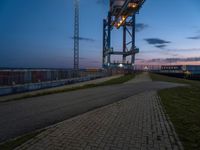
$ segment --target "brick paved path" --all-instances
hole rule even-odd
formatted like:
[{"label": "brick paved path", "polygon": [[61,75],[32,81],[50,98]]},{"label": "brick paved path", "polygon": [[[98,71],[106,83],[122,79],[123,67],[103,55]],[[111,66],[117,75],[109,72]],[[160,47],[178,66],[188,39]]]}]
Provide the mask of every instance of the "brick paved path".
[{"label": "brick paved path", "polygon": [[58,150],[62,149],[77,150],[90,150],[88,149],[97,150],[95,149],[104,150],[108,150],[106,149],[115,150],[128,150],[126,149],[135,150],[173,150],[183,149],[174,131],[172,124],[168,120],[164,112],[160,103],[159,97],[157,96],[156,91],[148,91],[150,92],[141,93],[118,102],[86,113],[60,123],[50,127],[45,131],[40,134],[34,138],[15,149],[20,150],[26,149],[33,150]]}]

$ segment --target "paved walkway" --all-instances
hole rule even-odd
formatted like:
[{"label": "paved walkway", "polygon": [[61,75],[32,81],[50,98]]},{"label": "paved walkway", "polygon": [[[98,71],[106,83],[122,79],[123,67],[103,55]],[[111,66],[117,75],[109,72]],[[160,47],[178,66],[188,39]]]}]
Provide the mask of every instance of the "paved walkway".
[{"label": "paved walkway", "polygon": [[142,73],[136,76],[136,77],[129,81],[124,84],[127,84],[134,83],[147,82],[151,82],[152,80],[149,75],[148,72],[143,72],[145,73]]},{"label": "paved walkway", "polygon": [[31,150],[53,150],[57,149],[76,150],[97,150],[95,149],[104,150],[128,150],[126,149],[135,150],[179,150],[183,149],[181,144],[174,130],[173,126],[170,122],[167,116],[163,110],[160,101],[159,97],[157,95],[156,91],[146,91],[136,95],[127,98],[120,101],[103,107],[86,113],[70,119],[49,127],[46,131],[43,132],[34,138],[15,149],[20,150],[26,149]]}]

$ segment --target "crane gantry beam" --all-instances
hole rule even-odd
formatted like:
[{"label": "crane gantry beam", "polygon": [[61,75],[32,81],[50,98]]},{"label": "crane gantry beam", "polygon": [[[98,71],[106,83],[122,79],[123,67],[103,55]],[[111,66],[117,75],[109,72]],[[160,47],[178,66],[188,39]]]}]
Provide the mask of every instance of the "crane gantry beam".
[{"label": "crane gantry beam", "polygon": [[[145,1],[146,0],[126,0],[120,10],[115,17],[115,20],[112,22],[117,22],[119,20],[120,20],[119,22],[122,21],[119,26],[115,26],[118,28],[123,24],[121,23],[125,22],[126,18],[133,15],[134,14],[136,14],[139,10]],[[121,20],[120,18],[122,16],[123,16]],[[124,16],[124,20],[123,18]]]}]

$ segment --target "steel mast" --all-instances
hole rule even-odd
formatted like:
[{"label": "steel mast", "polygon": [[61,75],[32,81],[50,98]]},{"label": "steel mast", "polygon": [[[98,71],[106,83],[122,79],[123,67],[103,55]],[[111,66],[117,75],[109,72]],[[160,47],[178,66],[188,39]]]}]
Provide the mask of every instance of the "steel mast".
[{"label": "steel mast", "polygon": [[74,0],[74,70],[77,71],[79,70],[79,0]]}]

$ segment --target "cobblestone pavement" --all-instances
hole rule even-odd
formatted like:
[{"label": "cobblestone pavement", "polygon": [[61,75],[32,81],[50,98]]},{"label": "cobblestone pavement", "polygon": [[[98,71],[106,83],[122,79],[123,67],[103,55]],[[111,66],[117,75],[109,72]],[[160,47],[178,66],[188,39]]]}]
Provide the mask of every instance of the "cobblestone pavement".
[{"label": "cobblestone pavement", "polygon": [[95,149],[104,150],[150,150],[179,150],[183,149],[176,134],[172,125],[168,119],[162,108],[159,97],[157,95],[156,91],[148,91],[136,95],[120,101],[86,113],[62,122],[53,126],[51,126],[45,131],[38,135],[34,138],[25,143],[15,150],[21,150],[25,149],[32,150],[59,150],[63,149],[70,150],[97,150]]}]

